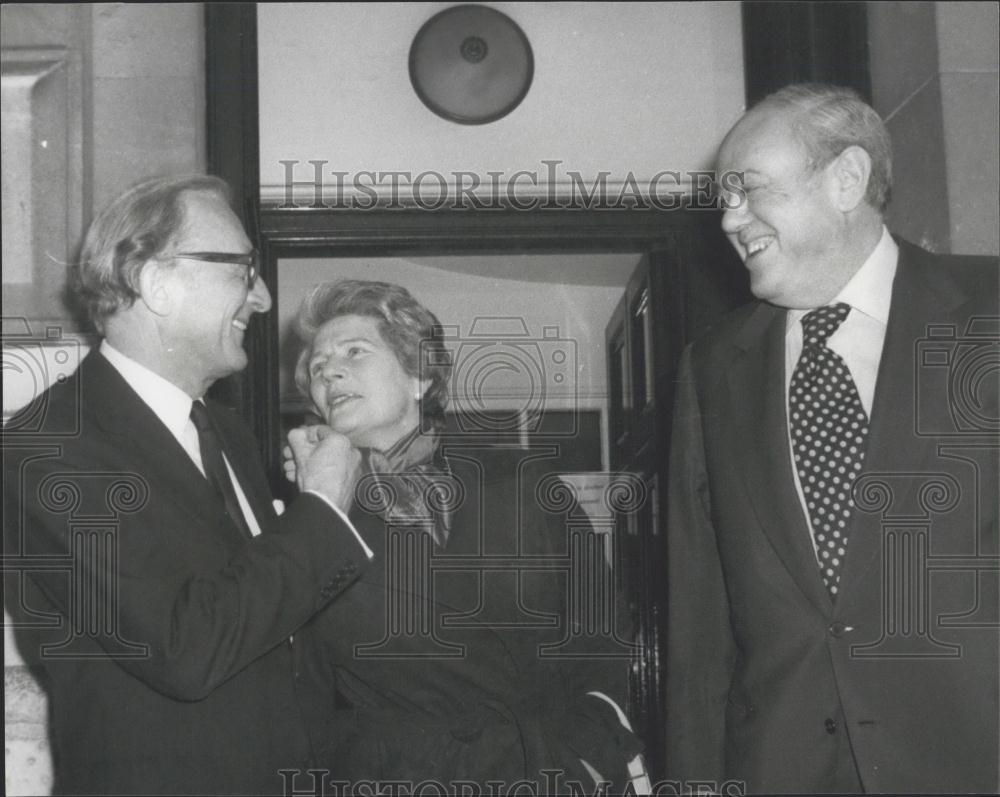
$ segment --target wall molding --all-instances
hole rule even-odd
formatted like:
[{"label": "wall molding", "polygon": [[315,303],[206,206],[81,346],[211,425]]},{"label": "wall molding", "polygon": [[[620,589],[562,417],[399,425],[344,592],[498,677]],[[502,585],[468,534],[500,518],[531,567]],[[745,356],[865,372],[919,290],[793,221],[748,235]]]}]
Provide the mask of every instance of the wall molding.
[{"label": "wall molding", "polygon": [[63,46],[12,48],[0,49],[0,89],[2,108],[4,177],[3,182],[3,316],[21,318],[38,333],[52,325],[68,326],[61,293],[67,275],[76,231],[71,229],[71,173],[78,173],[81,167],[79,152],[72,152],[75,124],[69,81],[71,50]]}]

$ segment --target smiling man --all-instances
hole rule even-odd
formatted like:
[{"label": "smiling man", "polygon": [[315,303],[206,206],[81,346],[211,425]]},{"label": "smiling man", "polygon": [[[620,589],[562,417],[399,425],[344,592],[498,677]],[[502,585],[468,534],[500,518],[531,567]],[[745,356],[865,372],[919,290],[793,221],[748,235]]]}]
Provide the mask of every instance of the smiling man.
[{"label": "smiling man", "polygon": [[667,679],[669,778],[688,783],[742,781],[748,793],[995,792],[998,786],[997,431],[997,259],[934,255],[891,236],[882,221],[892,176],[889,134],[875,112],[850,90],[804,84],[783,89],[750,110],[727,135],[719,152],[718,171],[742,173],[742,190],[724,193],[723,229],[747,267],[756,301],[732,314],[685,352],[678,381],[670,483]]},{"label": "smiling man", "polygon": [[271,297],[258,272],[256,253],[227,201],[227,186],[216,178],[197,176],[151,180],[127,191],[98,216],[88,233],[72,290],[104,337],[75,373],[44,396],[45,416],[36,434],[5,439],[5,552],[53,566],[35,570],[20,586],[20,606],[7,606],[25,620],[18,633],[20,647],[43,667],[50,701],[57,794],[281,794],[285,784],[278,770],[308,768],[312,753],[295,699],[289,636],[358,577],[370,554],[343,513],[349,510],[360,456],[339,433],[308,441],[304,432],[293,438],[304,492],[281,517],[276,514],[252,437],[235,414],[202,397],[213,382],[247,366],[244,338],[250,318],[271,308]]}]

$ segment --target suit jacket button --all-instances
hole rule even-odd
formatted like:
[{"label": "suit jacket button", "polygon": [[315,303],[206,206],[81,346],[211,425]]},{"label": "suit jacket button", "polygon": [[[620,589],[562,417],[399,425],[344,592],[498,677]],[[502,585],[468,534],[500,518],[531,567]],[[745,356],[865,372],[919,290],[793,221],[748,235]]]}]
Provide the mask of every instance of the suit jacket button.
[{"label": "suit jacket button", "polygon": [[830,625],[828,630],[831,635],[836,638],[840,638],[844,636],[847,631],[847,627],[842,621],[836,621]]},{"label": "suit jacket button", "polygon": [[827,718],[824,723],[825,729],[828,734],[835,734],[837,727],[837,722],[832,718]]}]

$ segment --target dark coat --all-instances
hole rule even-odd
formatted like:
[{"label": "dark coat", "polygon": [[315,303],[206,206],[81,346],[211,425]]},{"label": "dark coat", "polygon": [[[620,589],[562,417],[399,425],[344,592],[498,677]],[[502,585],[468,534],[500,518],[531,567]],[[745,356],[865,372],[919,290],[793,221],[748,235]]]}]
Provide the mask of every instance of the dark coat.
[{"label": "dark coat", "polygon": [[[620,784],[625,765],[642,747],[604,703],[586,692],[600,689],[625,706],[629,647],[599,633],[571,648],[559,647],[574,622],[567,619],[569,538],[565,513],[543,508],[540,480],[524,450],[503,452],[483,446],[445,445],[458,501],[446,547],[433,549],[426,531],[388,526],[380,514],[356,506],[351,515],[379,562],[296,636],[303,708],[312,718],[319,762],[335,779],[352,782],[395,779],[418,783],[430,779],[439,783],[503,781],[509,787],[522,779],[539,784],[540,793],[565,788],[566,780],[579,780],[589,794],[594,784],[578,762],[582,756],[603,775]],[[585,653],[584,660],[552,657],[559,652]],[[559,780],[546,780],[543,769],[562,770]],[[618,654],[618,658],[592,658],[600,652]],[[606,575],[602,554],[596,568]],[[592,592],[584,600],[592,607],[596,599]],[[502,569],[504,560],[521,569]]]},{"label": "dark coat", "polygon": [[[223,504],[174,437],[97,350],[88,355],[74,375],[45,394],[42,426],[32,434],[4,433],[5,543],[9,608],[27,624],[18,630],[19,644],[27,660],[39,660],[48,694],[57,792],[99,794],[222,794],[283,793],[285,784],[277,770],[309,764],[309,741],[294,697],[288,636],[355,578],[368,563],[355,537],[332,509],[314,495],[299,498],[280,519],[276,516],[252,438],[234,413],[208,402],[225,448],[263,532],[251,541],[230,521]],[[22,565],[35,563],[29,578],[18,577]]]},{"label": "dark coat", "polygon": [[785,412],[784,337],[786,311],[759,301],[739,310],[686,352],[679,378],[671,467],[669,542],[668,774],[677,780],[744,780],[749,793],[863,790],[875,792],[996,792],[998,785],[998,711],[997,326],[997,259],[936,256],[902,241],[871,419],[870,434],[837,602],[833,605],[822,582],[791,471]]}]

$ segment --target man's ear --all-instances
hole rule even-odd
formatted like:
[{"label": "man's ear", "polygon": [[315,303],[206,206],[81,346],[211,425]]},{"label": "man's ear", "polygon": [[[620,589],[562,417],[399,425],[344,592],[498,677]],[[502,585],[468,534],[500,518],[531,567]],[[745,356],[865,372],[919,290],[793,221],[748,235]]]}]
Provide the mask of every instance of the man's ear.
[{"label": "man's ear", "polygon": [[872,170],[871,157],[867,151],[859,146],[853,145],[846,148],[830,165],[830,174],[833,179],[834,205],[843,212],[852,211],[864,202]]},{"label": "man's ear", "polygon": [[140,300],[154,315],[165,316],[170,312],[174,301],[171,276],[172,269],[152,258],[142,266],[139,275],[139,286]]}]

